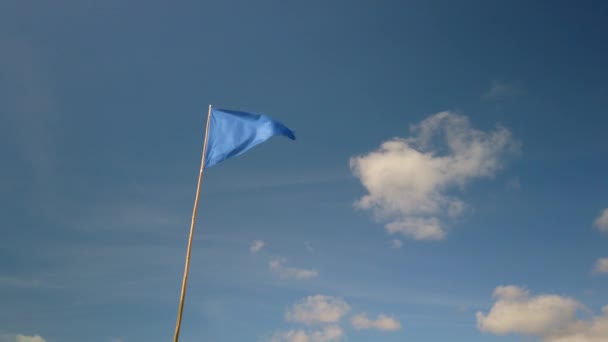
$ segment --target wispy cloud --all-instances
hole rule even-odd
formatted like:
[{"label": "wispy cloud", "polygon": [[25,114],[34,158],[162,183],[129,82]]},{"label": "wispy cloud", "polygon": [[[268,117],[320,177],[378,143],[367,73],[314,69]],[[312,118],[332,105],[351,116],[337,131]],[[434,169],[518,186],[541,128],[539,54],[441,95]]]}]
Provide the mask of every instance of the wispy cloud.
[{"label": "wispy cloud", "polygon": [[351,170],[369,192],[355,203],[358,208],[373,210],[378,218],[391,220],[385,227],[388,233],[406,235],[418,240],[439,240],[447,236],[443,218],[459,216],[466,207],[465,203],[459,198],[450,194],[449,189],[463,187],[475,179],[493,176],[501,168],[505,155],[517,149],[518,145],[513,140],[509,131],[502,127],[486,132],[472,128],[467,117],[450,112],[442,112],[429,117],[411,128],[413,135],[408,138],[397,138],[384,142],[379,149],[364,155],[351,158],[350,162]]},{"label": "wispy cloud", "polygon": [[265,244],[266,243],[262,240],[256,240],[251,243],[250,248],[249,248],[251,253],[256,253],[260,251],[264,248]]},{"label": "wispy cloud", "polygon": [[392,317],[381,314],[375,319],[369,319],[365,313],[356,315],[352,318],[351,322],[354,328],[358,330],[367,329],[373,329],[385,331],[396,331],[401,329],[401,325],[399,321]]},{"label": "wispy cloud", "polygon": [[307,269],[291,267],[286,266],[285,263],[288,261],[284,258],[277,258],[270,261],[269,266],[270,270],[278,275],[282,278],[301,279],[308,279],[316,277],[319,275],[319,271],[312,269]]},{"label": "wispy cloud", "polygon": [[5,39],[0,42],[0,49],[3,55],[3,62],[0,66],[0,74],[4,75],[0,80],[0,90],[4,95],[0,110],[8,114],[2,128],[2,138],[10,138],[20,152],[23,160],[33,171],[37,180],[44,186],[49,186],[43,182],[54,169],[55,151],[55,138],[52,129],[59,113],[54,113],[55,106],[53,92],[53,84],[49,65],[47,65],[41,51],[23,41]]},{"label": "wispy cloud", "polygon": [[482,99],[487,100],[498,100],[519,95],[523,94],[524,90],[523,85],[519,82],[506,82],[495,80],[493,80],[489,88],[486,92],[482,94]]},{"label": "wispy cloud", "polygon": [[601,258],[596,261],[594,269],[594,273],[601,274],[603,274],[608,273],[608,258]]},{"label": "wispy cloud", "polygon": [[305,242],[305,246],[306,250],[310,253],[314,253],[315,251],[315,250],[309,242]]},{"label": "wispy cloud", "polygon": [[605,208],[596,219],[594,222],[594,226],[601,231],[608,232],[608,208]]},{"label": "wispy cloud", "polygon": [[494,292],[495,303],[487,314],[480,312],[476,314],[478,330],[485,332],[500,335],[515,333],[526,335],[538,336],[543,342],[591,342],[608,341],[608,306],[604,306],[602,315],[593,317],[588,320],[581,320],[577,318],[577,312],[586,308],[580,303],[574,299],[555,295],[543,295],[531,296],[528,290],[516,286],[498,286]]},{"label": "wispy cloud", "polygon": [[0,275],[0,287],[28,288],[35,288],[41,286],[41,279],[28,278],[15,276],[4,276]]},{"label": "wispy cloud", "polygon": [[[440,310],[448,309],[455,310],[463,306],[481,307],[486,301],[480,296],[476,296],[466,295],[452,291],[438,291],[430,289],[419,289],[397,284],[385,283],[381,292],[371,286],[367,286],[362,283],[354,284],[334,281],[321,277],[314,284],[314,291],[326,293],[339,293],[343,296],[356,300],[371,301],[391,305],[421,305],[430,307],[434,307]],[[288,284],[281,281],[275,281],[273,282],[265,282],[265,285],[275,287],[279,289],[289,288],[291,290],[306,291],[310,291],[311,287],[310,283],[304,282],[292,282]]]},{"label": "wispy cloud", "polygon": [[402,241],[398,239],[395,239],[391,240],[391,247],[396,249],[400,249],[402,246]]},{"label": "wispy cloud", "polygon": [[519,177],[513,177],[515,178],[511,178],[506,184],[507,189],[512,190],[519,190],[521,189],[521,185]]}]

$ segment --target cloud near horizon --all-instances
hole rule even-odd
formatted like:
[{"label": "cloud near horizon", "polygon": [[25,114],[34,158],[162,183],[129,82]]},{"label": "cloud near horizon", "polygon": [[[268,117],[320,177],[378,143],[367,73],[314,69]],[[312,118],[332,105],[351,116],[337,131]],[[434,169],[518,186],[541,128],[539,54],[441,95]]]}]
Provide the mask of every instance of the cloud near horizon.
[{"label": "cloud near horizon", "polygon": [[504,157],[518,148],[518,144],[512,140],[510,131],[505,128],[499,127],[492,131],[485,132],[472,128],[468,117],[446,111],[430,116],[417,125],[411,127],[412,136],[408,138],[395,138],[382,143],[379,149],[364,155],[351,158],[350,165],[352,171],[369,193],[354,203],[357,208],[372,210],[378,220],[390,221],[384,226],[389,234],[401,234],[419,240],[440,240],[446,237],[445,218],[457,217],[465,210],[466,204],[459,198],[449,193],[450,190],[464,187],[475,179],[492,177],[501,168]]}]

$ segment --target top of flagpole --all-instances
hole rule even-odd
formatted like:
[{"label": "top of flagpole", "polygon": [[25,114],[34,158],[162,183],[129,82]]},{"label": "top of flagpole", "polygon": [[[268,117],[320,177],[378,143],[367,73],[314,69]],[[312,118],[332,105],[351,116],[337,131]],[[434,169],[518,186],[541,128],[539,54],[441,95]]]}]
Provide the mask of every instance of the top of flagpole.
[{"label": "top of flagpole", "polygon": [[207,146],[209,134],[209,129],[211,118],[212,109],[212,105],[210,103],[208,109],[208,114],[206,122],[205,134],[203,146],[203,153],[201,165],[201,173],[205,166],[205,162],[207,151]]}]

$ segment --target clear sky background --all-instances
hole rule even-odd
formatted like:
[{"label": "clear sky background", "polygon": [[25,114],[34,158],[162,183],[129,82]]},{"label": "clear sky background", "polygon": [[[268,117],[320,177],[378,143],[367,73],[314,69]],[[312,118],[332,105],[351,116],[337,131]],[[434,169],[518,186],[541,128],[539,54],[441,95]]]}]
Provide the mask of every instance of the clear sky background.
[{"label": "clear sky background", "polygon": [[158,342],[172,340],[208,105],[269,114],[294,130],[298,139],[274,138],[244,154],[207,170],[204,180],[181,337],[182,342],[477,341],[608,342],[608,335],[608,258],[608,196],[607,119],[608,83],[608,3],[598,1],[154,1],[1,1],[0,9],[0,342]]}]

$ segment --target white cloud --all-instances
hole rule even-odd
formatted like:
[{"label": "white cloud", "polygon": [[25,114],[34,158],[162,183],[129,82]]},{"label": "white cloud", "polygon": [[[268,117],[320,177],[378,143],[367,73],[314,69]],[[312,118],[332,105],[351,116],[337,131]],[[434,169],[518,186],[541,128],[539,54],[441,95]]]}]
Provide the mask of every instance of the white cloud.
[{"label": "white cloud", "polygon": [[596,262],[594,270],[595,273],[608,273],[608,258],[601,258],[596,261]]},{"label": "white cloud", "polygon": [[320,330],[307,331],[302,329],[295,330],[291,330],[284,332],[277,333],[272,337],[271,342],[327,342],[338,341],[344,336],[343,330],[339,326],[333,325],[329,325]]},{"label": "white cloud", "polygon": [[17,335],[16,338],[16,342],[46,342],[46,340],[40,336],[38,335],[31,336],[21,335]]},{"label": "white cloud", "polygon": [[608,306],[604,306],[602,309],[602,315],[594,317],[588,321],[578,321],[569,326],[560,333],[544,338],[544,341],[549,342],[604,342],[608,341]]},{"label": "white cloud", "polygon": [[396,249],[400,249],[402,246],[402,241],[398,239],[395,239],[391,240],[391,247]]},{"label": "white cloud", "polygon": [[322,295],[313,295],[315,296],[310,296],[293,305],[291,309],[287,311],[285,317],[287,321],[301,323],[309,325],[323,323],[336,323],[340,321],[343,316],[349,312],[350,306],[342,299],[334,297]]},{"label": "white cloud", "polygon": [[367,314],[362,313],[353,317],[351,321],[352,325],[358,330],[365,329],[376,329],[384,331],[396,331],[401,329],[401,323],[394,318],[381,314],[374,320],[370,320],[366,315]]},{"label": "white cloud", "polygon": [[406,139],[396,138],[382,143],[379,149],[364,155],[351,158],[350,165],[352,171],[369,193],[356,202],[356,207],[372,210],[378,219],[391,221],[385,226],[390,235],[399,233],[420,240],[438,240],[445,238],[446,232],[442,218],[459,216],[467,206],[461,199],[447,193],[454,188],[462,188],[475,179],[485,177],[491,177],[500,169],[503,156],[516,147],[508,130],[500,127],[492,131],[486,132],[472,128],[467,117],[450,112],[442,112],[429,117],[411,128],[412,136]]},{"label": "white cloud", "polygon": [[250,252],[252,253],[256,253],[262,250],[265,245],[265,242],[262,240],[254,240],[250,246]]},{"label": "white cloud", "polygon": [[594,225],[601,231],[603,231],[608,232],[608,207],[601,212],[601,213],[599,217],[595,220]]},{"label": "white cloud", "polygon": [[286,260],[285,258],[277,258],[270,261],[269,266],[270,270],[278,275],[282,278],[301,279],[308,279],[316,277],[319,275],[319,271],[312,269],[305,269],[290,267],[285,266]]},{"label": "white cloud", "polygon": [[516,286],[500,286],[495,289],[494,294],[496,301],[488,314],[480,312],[476,314],[478,327],[480,331],[501,335],[513,333],[536,336],[546,342],[608,342],[608,306],[603,308],[603,314],[585,321],[577,319],[577,311],[585,309],[581,303],[573,299],[556,295],[543,295],[531,296],[528,291]]},{"label": "white cloud", "polygon": [[543,295],[530,297],[528,291],[515,286],[500,286],[495,289],[494,294],[496,301],[487,316],[480,312],[476,313],[478,328],[482,331],[498,334],[517,333],[539,335],[545,335],[562,327],[575,319],[575,314],[580,305],[577,301],[555,295]]}]

